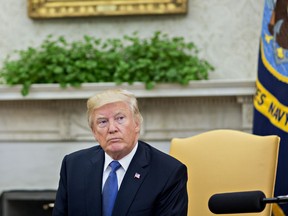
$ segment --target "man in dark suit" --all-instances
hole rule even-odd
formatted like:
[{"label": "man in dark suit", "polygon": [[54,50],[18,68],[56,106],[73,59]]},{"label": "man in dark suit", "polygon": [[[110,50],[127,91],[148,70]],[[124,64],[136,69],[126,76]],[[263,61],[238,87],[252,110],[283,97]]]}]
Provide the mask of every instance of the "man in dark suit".
[{"label": "man in dark suit", "polygon": [[[121,90],[108,90],[90,98],[87,103],[88,112],[88,122],[95,138],[100,145],[91,148],[78,151],[65,156],[62,163],[58,190],[52,216],[122,216],[126,215],[137,216],[187,216],[188,197],[186,185],[187,183],[187,171],[186,166],[174,158],[156,149],[142,141],[138,140],[142,121],[142,117],[139,111],[135,96],[128,91],[119,89]],[[116,170],[112,164],[117,164]]]}]

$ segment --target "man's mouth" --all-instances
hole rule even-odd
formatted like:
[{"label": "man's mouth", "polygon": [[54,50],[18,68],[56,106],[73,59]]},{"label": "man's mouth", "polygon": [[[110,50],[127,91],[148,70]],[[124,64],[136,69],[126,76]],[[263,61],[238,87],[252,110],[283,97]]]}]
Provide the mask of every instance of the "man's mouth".
[{"label": "man's mouth", "polygon": [[109,142],[113,142],[111,143],[118,142],[122,139],[118,138],[112,138],[107,141]]}]

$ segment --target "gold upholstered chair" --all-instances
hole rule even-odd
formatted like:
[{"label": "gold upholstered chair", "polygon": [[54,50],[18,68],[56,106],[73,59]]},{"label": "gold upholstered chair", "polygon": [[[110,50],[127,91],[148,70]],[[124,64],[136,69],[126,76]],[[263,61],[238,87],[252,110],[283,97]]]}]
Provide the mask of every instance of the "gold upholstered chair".
[{"label": "gold upholstered chair", "polygon": [[[273,197],[280,139],[277,135],[263,136],[259,136],[234,130],[228,130],[214,130],[190,137],[186,138],[176,138],[172,139],[171,144],[170,154],[184,163],[188,169],[188,193],[189,201],[188,216],[206,216],[215,215],[208,209],[208,201],[212,195],[220,193],[251,191],[258,190],[263,191],[266,197]],[[270,216],[272,211],[272,204],[267,204],[264,210],[259,213],[249,213],[243,215],[247,216]],[[231,214],[231,216],[242,215],[244,214]]]}]

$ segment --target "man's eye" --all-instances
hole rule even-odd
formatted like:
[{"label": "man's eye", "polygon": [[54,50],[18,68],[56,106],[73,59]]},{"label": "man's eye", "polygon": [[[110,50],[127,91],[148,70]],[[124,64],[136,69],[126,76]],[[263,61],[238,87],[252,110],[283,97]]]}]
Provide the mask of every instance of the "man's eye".
[{"label": "man's eye", "polygon": [[105,127],[107,125],[108,121],[106,120],[99,120],[98,122],[98,126],[101,127]]},{"label": "man's eye", "polygon": [[124,123],[125,119],[125,116],[118,116],[116,119],[117,122],[121,124]]}]

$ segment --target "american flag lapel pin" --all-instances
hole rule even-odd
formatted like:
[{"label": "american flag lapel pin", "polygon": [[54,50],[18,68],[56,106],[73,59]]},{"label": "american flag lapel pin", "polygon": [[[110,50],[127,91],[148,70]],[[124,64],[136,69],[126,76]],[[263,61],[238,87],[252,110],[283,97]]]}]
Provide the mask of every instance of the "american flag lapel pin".
[{"label": "american flag lapel pin", "polygon": [[139,179],[140,179],[140,174],[136,172],[134,176],[134,178]]}]

